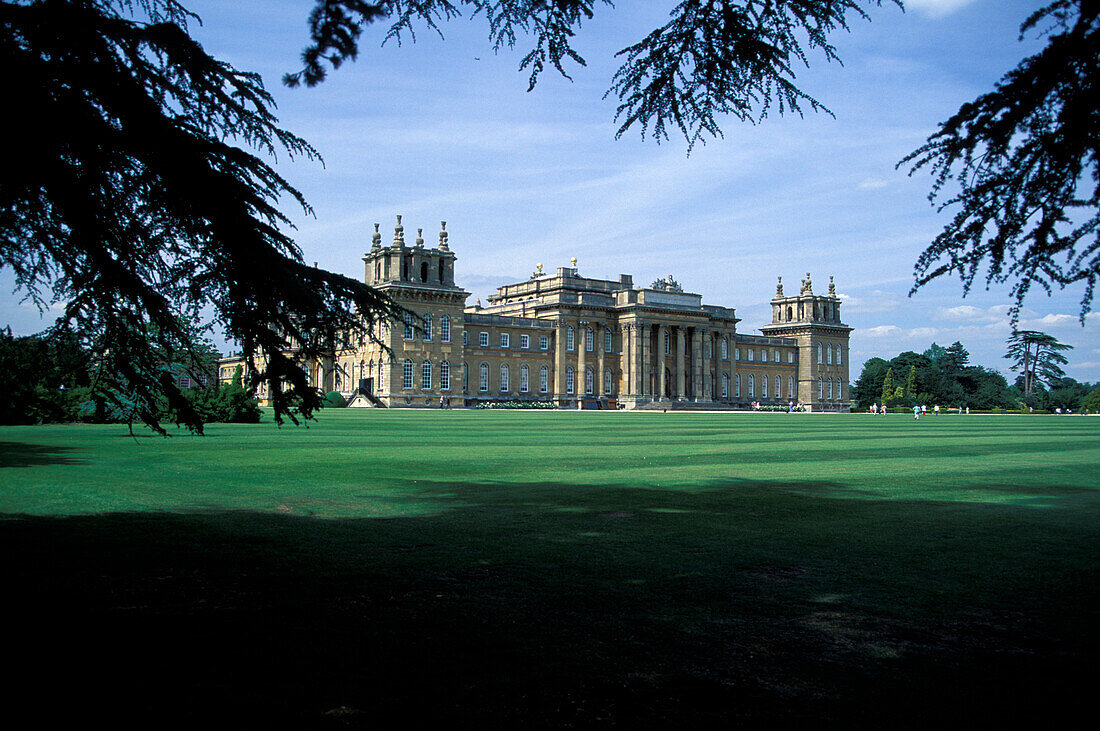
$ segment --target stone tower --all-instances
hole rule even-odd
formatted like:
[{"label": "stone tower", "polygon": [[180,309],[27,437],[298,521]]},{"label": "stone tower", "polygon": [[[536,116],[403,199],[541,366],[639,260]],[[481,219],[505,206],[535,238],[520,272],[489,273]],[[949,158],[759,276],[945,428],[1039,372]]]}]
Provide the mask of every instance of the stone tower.
[{"label": "stone tower", "polygon": [[814,411],[850,411],[849,376],[849,334],[852,329],[841,322],[840,302],[831,276],[827,295],[815,295],[812,290],[812,281],[808,272],[797,295],[785,296],[780,278],[772,305],[772,321],[759,329],[768,336],[794,338],[798,344],[798,399]]}]

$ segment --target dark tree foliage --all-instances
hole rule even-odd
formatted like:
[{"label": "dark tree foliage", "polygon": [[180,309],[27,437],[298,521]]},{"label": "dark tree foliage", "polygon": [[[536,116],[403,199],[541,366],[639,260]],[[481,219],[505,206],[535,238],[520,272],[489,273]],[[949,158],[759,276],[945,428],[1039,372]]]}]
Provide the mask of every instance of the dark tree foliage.
[{"label": "dark tree foliage", "polygon": [[[820,52],[827,61],[840,61],[828,35],[838,30],[847,30],[849,17],[868,18],[865,8],[889,2],[901,7],[901,0],[682,0],[671,10],[669,22],[618,53],[623,61],[607,93],[621,100],[616,113],[619,137],[633,127],[657,140],[668,139],[671,130],[679,131],[691,145],[720,135],[719,118],[725,114],[749,123],[759,121],[771,111],[801,113],[804,109],[829,112],[827,108],[795,85],[795,67],[808,66],[810,52]],[[413,34],[413,24],[418,21],[441,34],[439,24],[459,16],[463,7],[487,20],[493,50],[516,47],[519,35],[531,38],[535,46],[521,59],[520,70],[530,69],[529,90],[535,87],[539,75],[549,64],[568,79],[565,63],[586,64],[570,43],[582,22],[592,18],[597,5],[613,5],[609,0],[452,0],[317,0],[309,20],[311,43],[302,54],[304,69],[284,77],[285,83],[315,85],[325,79],[326,63],[334,68],[357,56],[359,36],[364,26],[384,17],[392,21],[384,39],[400,41],[403,33]]]},{"label": "dark tree foliage", "polygon": [[1063,343],[1050,335],[1039,331],[1013,331],[1007,341],[1008,348],[1004,357],[1012,362],[1011,370],[1021,373],[1023,379],[1023,393],[1025,400],[1030,398],[1035,387],[1042,383],[1050,385],[1066,376],[1061,367],[1069,362],[1062,353],[1074,347]]},{"label": "dark tree foliage", "polygon": [[185,363],[196,358],[193,334],[185,325],[206,312],[240,343],[249,366],[246,378],[249,389],[266,380],[277,417],[311,414],[321,400],[294,359],[316,355],[331,347],[336,331],[373,333],[380,318],[399,313],[390,301],[360,282],[305,265],[298,247],[284,231],[291,224],[277,206],[284,195],[309,210],[301,195],[250,149],[262,154],[317,157],[309,144],[277,126],[272,100],[256,74],[241,72],[207,54],[186,32],[190,14],[174,0],[26,0],[0,3],[0,64],[9,71],[5,97],[10,144],[0,171],[0,264],[13,268],[18,286],[37,304],[65,303],[60,329],[71,330],[103,366],[105,392],[156,430],[162,401],[185,423],[201,432],[201,419],[182,395],[164,361]]},{"label": "dark tree foliage", "polygon": [[917,260],[915,289],[944,274],[958,274],[966,292],[984,269],[986,284],[1012,282],[1013,322],[1029,289],[1036,284],[1047,292],[1081,282],[1085,286],[1081,304],[1082,321],[1089,308],[1100,271],[1100,100],[1100,3],[1095,0],[1057,0],[1034,13],[1021,26],[1021,37],[1032,32],[1046,34],[1046,47],[1024,60],[998,83],[994,90],[964,105],[921,146],[898,165],[911,164],[910,174],[927,167],[935,178],[930,200],[941,200],[940,209],[957,209],[952,220]]}]

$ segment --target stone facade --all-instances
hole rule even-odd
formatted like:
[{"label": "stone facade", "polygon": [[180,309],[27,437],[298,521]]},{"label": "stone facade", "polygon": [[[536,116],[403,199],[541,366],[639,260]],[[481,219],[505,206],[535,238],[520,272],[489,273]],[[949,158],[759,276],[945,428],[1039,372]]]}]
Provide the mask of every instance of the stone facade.
[{"label": "stone facade", "polygon": [[[543,272],[541,263],[526,281],[500,287],[485,304],[465,305],[470,294],[455,284],[453,254],[444,223],[436,247],[425,247],[421,230],[412,246],[407,245],[399,216],[392,244],[383,247],[376,223],[371,250],[363,257],[366,282],[387,293],[417,316],[383,326],[380,339],[391,353],[375,342],[352,343],[319,362],[307,364],[312,382],[325,391],[338,390],[354,404],[396,407],[437,406],[443,397],[456,406],[503,400],[555,401],[563,408],[681,409],[748,408],[753,401],[768,404],[804,403],[809,410],[848,411],[848,338],[851,329],[840,322],[840,301],[831,282],[828,296],[813,295],[808,275],[798,297],[784,297],[781,282],[773,302],[772,324],[760,328],[764,336],[738,334],[734,308],[702,304],[701,295],[687,292],[670,276],[646,287],[635,286],[629,274],[608,281],[580,276],[575,260],[550,275]],[[231,358],[222,360],[222,378],[230,377],[237,362]]]}]

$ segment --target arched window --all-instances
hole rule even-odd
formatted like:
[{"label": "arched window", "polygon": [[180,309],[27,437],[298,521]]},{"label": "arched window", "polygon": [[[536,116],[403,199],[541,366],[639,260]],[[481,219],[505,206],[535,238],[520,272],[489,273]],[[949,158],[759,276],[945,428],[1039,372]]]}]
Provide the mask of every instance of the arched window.
[{"label": "arched window", "polygon": [[818,399],[820,400],[824,398],[823,381],[821,377],[819,377],[818,382]]},{"label": "arched window", "polygon": [[826,384],[827,382],[827,398],[832,401],[833,398],[833,383],[832,379],[827,379]]},{"label": "arched window", "polygon": [[409,359],[405,359],[403,363],[403,377],[402,388],[409,389],[413,388],[413,362]]},{"label": "arched window", "polygon": [[568,351],[573,351],[575,348],[575,332],[573,326],[568,326],[567,330],[566,345]]},{"label": "arched window", "polygon": [[787,388],[788,398],[793,398],[795,397],[793,377],[788,377]]},{"label": "arched window", "polygon": [[606,328],[604,330],[604,348],[605,352],[612,352],[612,333],[610,329]]},{"label": "arched window", "polygon": [[786,320],[790,322],[793,318],[793,313],[792,309],[789,305],[786,309]]},{"label": "arched window", "polygon": [[721,397],[724,399],[728,397],[728,392],[729,378],[728,374],[723,373],[721,381]]},{"label": "arched window", "polygon": [[831,345],[826,345],[826,356],[827,364],[832,365],[833,361],[833,350]]},{"label": "arched window", "polygon": [[836,364],[841,366],[842,362],[842,350],[841,346],[837,345],[836,348]]},{"label": "arched window", "polygon": [[486,392],[489,390],[489,367],[485,362],[479,365],[479,391]]},{"label": "arched window", "polygon": [[781,383],[781,379],[779,375],[775,376],[774,389],[775,398],[782,398]]},{"label": "arched window", "polygon": [[503,394],[510,390],[510,370],[508,364],[502,363],[500,366],[500,390]]},{"label": "arched window", "polygon": [[425,261],[421,263],[421,281],[426,283],[428,280],[428,263],[429,262]]},{"label": "arched window", "polygon": [[449,315],[443,315],[441,318],[441,329],[440,333],[441,337],[441,342],[448,343],[451,341],[451,321]]},{"label": "arched window", "polygon": [[405,313],[404,320],[404,333],[403,338],[406,340],[413,340],[413,317],[411,313]]},{"label": "arched window", "polygon": [[592,368],[586,368],[585,373],[585,395],[594,395],[594,374]]},{"label": "arched window", "polygon": [[768,376],[764,375],[761,380],[761,398],[768,398]]},{"label": "arched window", "polygon": [[[741,377],[739,373],[735,377],[735,397],[740,399],[741,393]],[[728,377],[723,373],[723,380]]]},{"label": "arched window", "polygon": [[823,347],[821,343],[817,343],[817,363],[822,365],[823,361]]},{"label": "arched window", "polygon": [[440,363],[440,390],[450,390],[450,365],[448,361],[445,360]]},{"label": "arched window", "polygon": [[568,367],[566,370],[566,394],[572,394],[575,392],[575,373],[573,367]]},{"label": "arched window", "polygon": [[520,393],[529,393],[529,369],[527,365],[522,365],[520,369]]},{"label": "arched window", "polygon": [[360,361],[359,366],[359,378],[361,379],[366,377],[366,367],[364,361]]},{"label": "arched window", "polygon": [[540,372],[539,393],[548,393],[548,367],[544,365],[540,367]]},{"label": "arched window", "polygon": [[423,315],[423,341],[431,341],[432,337],[433,317],[429,314]]},{"label": "arched window", "polygon": [[754,376],[751,373],[748,377],[748,397],[753,398],[755,394],[754,388],[755,388]]},{"label": "arched window", "polygon": [[610,395],[613,391],[612,386],[612,371],[609,369],[605,369],[604,373],[604,377],[603,388],[604,394]]},{"label": "arched window", "polygon": [[594,352],[594,333],[592,327],[587,327],[585,334],[585,348],[586,352]]},{"label": "arched window", "polygon": [[843,397],[842,392],[842,382],[840,379],[836,379],[836,392],[835,390],[837,400],[842,400]]},{"label": "arched window", "polygon": [[431,388],[432,378],[432,366],[429,360],[425,360],[422,364],[422,389],[426,390]]}]

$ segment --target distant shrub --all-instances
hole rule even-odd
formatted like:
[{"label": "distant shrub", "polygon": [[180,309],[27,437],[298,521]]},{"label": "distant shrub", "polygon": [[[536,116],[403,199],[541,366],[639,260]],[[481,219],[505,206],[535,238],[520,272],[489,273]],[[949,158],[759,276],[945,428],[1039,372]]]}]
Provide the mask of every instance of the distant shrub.
[{"label": "distant shrub", "polygon": [[557,403],[552,401],[497,401],[495,402],[479,402],[476,408],[483,409],[558,409]]},{"label": "distant shrub", "polygon": [[347,406],[347,402],[339,392],[334,390],[327,393],[323,398],[323,407],[327,407],[342,408]]}]

